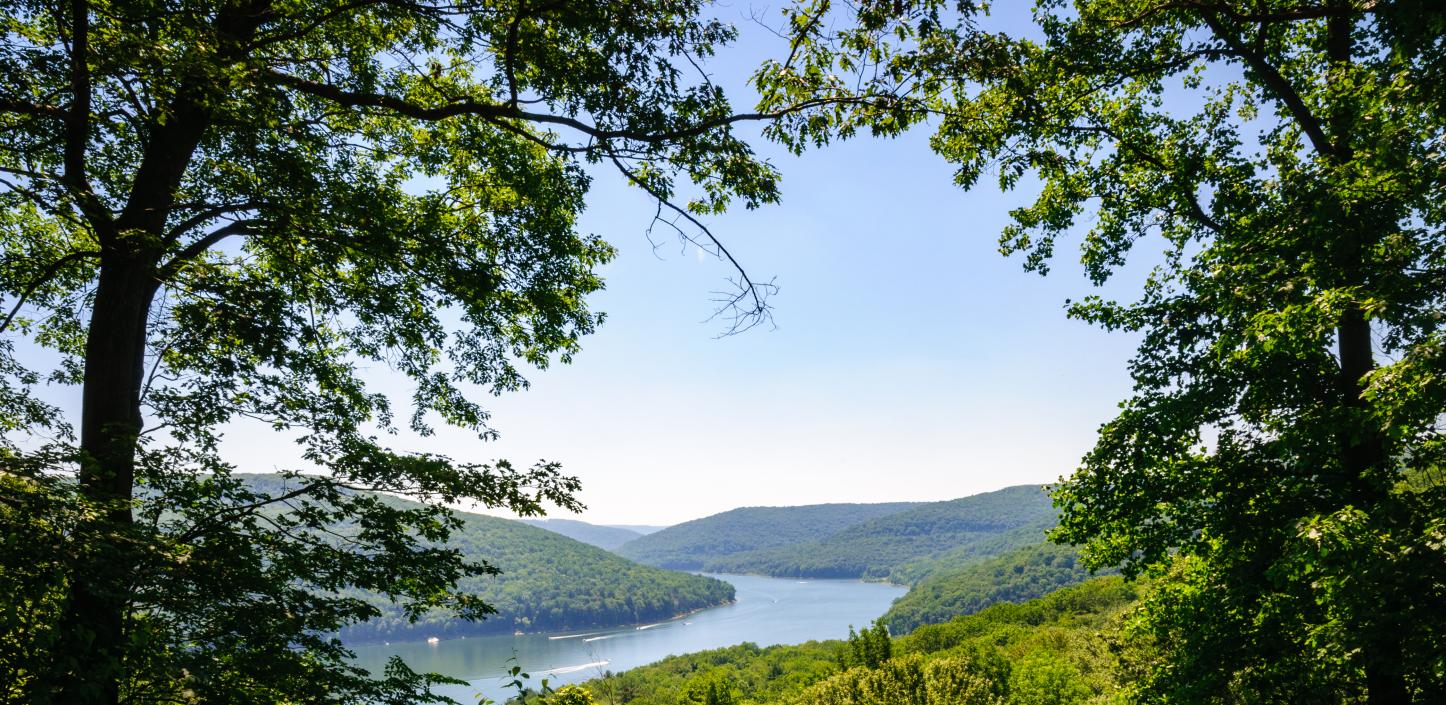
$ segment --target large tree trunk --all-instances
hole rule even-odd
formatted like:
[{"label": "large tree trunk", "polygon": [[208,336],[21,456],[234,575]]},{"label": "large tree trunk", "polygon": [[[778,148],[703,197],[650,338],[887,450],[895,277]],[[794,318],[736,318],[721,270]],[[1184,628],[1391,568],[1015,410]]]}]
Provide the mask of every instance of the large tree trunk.
[{"label": "large tree trunk", "polygon": [[[1341,461],[1344,478],[1352,489],[1350,502],[1359,507],[1379,506],[1389,492],[1382,479],[1388,459],[1381,431],[1372,421],[1364,398],[1361,379],[1374,368],[1370,323],[1360,309],[1354,308],[1346,312],[1338,328],[1338,353],[1341,369],[1340,384],[1343,404],[1356,412],[1354,427],[1345,429],[1341,435]],[[1400,645],[1393,629],[1375,629],[1376,633],[1386,634],[1386,638],[1375,644],[1363,656],[1368,702],[1372,705],[1407,705],[1412,701],[1399,667],[1401,662]],[[1389,625],[1401,612],[1400,605],[1389,601],[1379,606],[1379,618]],[[1375,579],[1389,586],[1393,576],[1379,575]]]},{"label": "large tree trunk", "polygon": [[[1349,501],[1353,506],[1378,509],[1390,493],[1386,467],[1389,460],[1383,431],[1371,417],[1361,380],[1375,368],[1370,322],[1358,304],[1345,311],[1337,328],[1341,402],[1352,413],[1349,427],[1342,430],[1340,439],[1342,472],[1350,492]],[[1368,701],[1372,705],[1406,705],[1412,701],[1400,669],[1400,646],[1392,629],[1374,631],[1389,635],[1363,656]],[[1347,286],[1370,285],[1367,267],[1363,266],[1374,238],[1370,222],[1338,222],[1344,233],[1336,264]],[[1328,80],[1336,80],[1352,63],[1354,15],[1344,12],[1327,20],[1326,50],[1334,71]],[[1345,168],[1354,158],[1353,139],[1356,117],[1350,110],[1338,106],[1329,117],[1333,151],[1330,158],[1338,168]],[[1401,612],[1399,604],[1380,604],[1379,618],[1389,625]],[[1347,10],[1350,4],[1336,0],[1332,5]],[[1393,576],[1376,576],[1378,580],[1389,585]]]},{"label": "large tree trunk", "polygon": [[[82,402],[80,484],[82,496],[106,509],[77,532],[78,555],[69,582],[56,667],[55,694],[61,704],[113,705],[119,701],[121,683],[125,677],[126,624],[138,548],[131,542],[133,520],[130,505],[136,478],[136,456],[142,423],[141,404],[150,309],[160,282],[156,279],[167,226],[183,177],[212,121],[208,77],[199,73],[180,84],[162,120],[157,120],[135,172],[127,202],[114,223],[92,223],[102,234],[102,262],[87,339]],[[220,8],[214,21],[222,52],[239,56],[268,13],[268,0],[245,1]],[[77,2],[78,12],[84,12],[84,2]]]},{"label": "large tree trunk", "polygon": [[58,703],[117,703],[126,641],[125,625],[134,549],[129,540],[132,526],[131,501],[135,479],[136,448],[141,427],[140,394],[144,370],[147,319],[155,289],[152,263],[111,259],[102,265],[87,339],[82,404],[79,487],[83,497],[102,510],[76,532],[78,557],[70,575],[58,657]]}]

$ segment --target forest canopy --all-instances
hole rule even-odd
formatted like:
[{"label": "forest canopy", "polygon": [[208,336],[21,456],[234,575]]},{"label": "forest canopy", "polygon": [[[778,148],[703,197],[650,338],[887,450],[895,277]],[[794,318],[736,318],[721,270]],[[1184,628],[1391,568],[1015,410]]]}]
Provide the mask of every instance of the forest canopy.
[{"label": "forest canopy", "polygon": [[1064,243],[1073,241],[1089,282],[1103,285],[1134,264],[1149,272],[1130,299],[1088,295],[1071,302],[1068,315],[1141,341],[1129,367],[1134,387],[1093,448],[1054,493],[1062,514],[1056,539],[1081,545],[1086,564],[1169,581],[1146,606],[1147,621],[1170,651],[1142,676],[1146,702],[1195,702],[1235,696],[1258,702],[1428,702],[1446,690],[1446,542],[1446,484],[1441,483],[1446,357],[1442,355],[1446,261],[1446,9],[1426,0],[1226,3],[1040,0],[1026,32],[1000,28],[983,3],[921,2],[842,5],[820,0],[790,7],[793,52],[755,74],[765,107],[847,91],[895,91],[907,96],[888,116],[842,104],[825,117],[803,116],[773,124],[772,134],[798,150],[867,131],[890,136],[927,122],[933,149],[955,167],[955,181],[966,189],[987,180],[1025,197],[998,238],[1002,252],[1021,256],[1026,269],[1046,273]]},{"label": "forest canopy", "polygon": [[[486,396],[526,388],[528,371],[570,360],[602,318],[587,305],[613,248],[577,226],[594,165],[607,167],[657,201],[659,217],[684,239],[736,265],[702,219],[733,204],[758,205],[778,198],[777,173],[734,132],[734,125],[817,107],[816,100],[780,111],[739,112],[701,67],[737,31],[704,13],[702,2],[360,2],[24,0],[0,7],[0,370],[0,501],[3,664],[5,698],[32,703],[106,703],[178,700],[410,702],[428,697],[429,680],[397,664],[376,681],[348,663],[346,648],[326,635],[376,614],[368,603],[337,595],[347,588],[387,594],[411,616],[442,607],[475,619],[490,606],[452,589],[458,580],[496,571],[445,546],[459,522],[444,505],[467,502],[533,516],[551,507],[578,510],[578,482],[545,460],[529,468],[394,449],[390,433],[405,429],[425,437],[445,425],[491,439]],[[219,444],[228,423],[255,423],[297,443],[296,487],[280,495],[255,492],[237,479]],[[725,326],[746,327],[767,319],[768,287],[737,266],[723,309]],[[37,390],[49,383],[75,393],[79,408],[53,406]],[[392,369],[405,391],[383,394],[366,370]],[[412,498],[419,506],[391,507],[367,490]],[[347,542],[324,539],[344,527]]]}]

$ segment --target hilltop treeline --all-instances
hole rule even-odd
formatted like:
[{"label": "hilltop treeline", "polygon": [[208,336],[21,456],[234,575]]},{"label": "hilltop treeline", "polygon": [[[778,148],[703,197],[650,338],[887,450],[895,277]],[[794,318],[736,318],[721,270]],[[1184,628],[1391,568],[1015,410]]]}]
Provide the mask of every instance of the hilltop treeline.
[{"label": "hilltop treeline", "polygon": [[1055,523],[1055,513],[1049,498],[1039,486],[1018,486],[949,501],[920,504],[824,505],[758,510],[735,510],[667,529],[624,545],[618,552],[654,565],[700,569],[710,572],[762,574],[782,577],[886,579],[906,585],[940,568],[951,568],[1043,541],[1045,530]]},{"label": "hilltop treeline", "polygon": [[874,504],[828,504],[787,507],[744,507],[676,525],[628,542],[616,550],[620,555],[651,565],[686,570],[720,571],[720,559],[767,549],[786,547],[826,538],[854,525],[917,507],[920,503],[899,502]]}]

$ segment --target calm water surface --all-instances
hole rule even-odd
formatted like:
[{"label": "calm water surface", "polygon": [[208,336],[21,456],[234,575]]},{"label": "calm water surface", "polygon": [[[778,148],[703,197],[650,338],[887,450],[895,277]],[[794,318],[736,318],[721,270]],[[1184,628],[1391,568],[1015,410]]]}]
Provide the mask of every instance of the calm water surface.
[{"label": "calm water surface", "polygon": [[903,595],[906,589],[889,585],[836,580],[800,580],[731,575],[715,575],[735,585],[737,602],[670,621],[636,627],[565,634],[476,637],[434,643],[416,642],[356,647],[359,664],[378,672],[391,656],[400,656],[414,671],[439,673],[468,680],[469,686],[440,689],[443,693],[464,702],[475,702],[479,696],[501,701],[512,693],[502,688],[504,672],[515,663],[531,674],[534,687],[544,677],[554,687],[595,678],[605,670],[617,672],[656,661],[667,656],[727,646],[747,641],[763,646],[847,637],[848,626],[862,627],[885,612],[893,600]]}]

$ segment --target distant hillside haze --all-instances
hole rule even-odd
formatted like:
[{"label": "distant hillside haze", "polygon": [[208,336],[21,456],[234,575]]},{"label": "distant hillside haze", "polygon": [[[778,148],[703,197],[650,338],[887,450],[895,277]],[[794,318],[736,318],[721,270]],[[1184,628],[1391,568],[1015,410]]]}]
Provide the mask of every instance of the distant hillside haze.
[{"label": "distant hillside haze", "polygon": [[655,533],[669,527],[665,525],[643,525],[621,524],[609,524],[608,527],[628,530],[636,533],[640,535],[647,535]]},{"label": "distant hillside haze", "polygon": [[526,519],[520,520],[524,523],[558,533],[578,541],[609,550],[616,548],[627,542],[642,537],[644,533],[622,527],[597,525],[569,519],[546,518],[548,519]]},{"label": "distant hillside haze", "polygon": [[929,574],[941,560],[953,566],[1043,542],[1045,531],[1056,523],[1056,513],[1043,487],[1027,484],[953,500],[925,504],[850,526],[824,538],[761,551],[743,552],[708,562],[703,569],[710,572],[742,572],[784,577],[884,579],[907,585]]},{"label": "distant hillside haze", "polygon": [[825,504],[790,507],[745,507],[675,525],[626,543],[617,549],[617,553],[645,564],[682,570],[700,570],[720,559],[740,553],[794,545],[831,536],[851,526],[921,506],[916,501],[875,504]]}]

